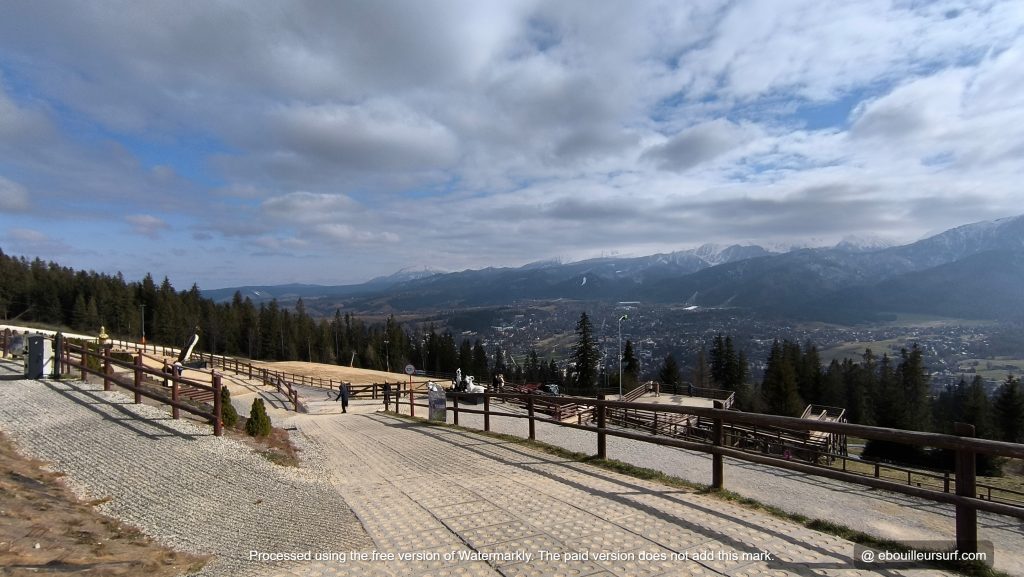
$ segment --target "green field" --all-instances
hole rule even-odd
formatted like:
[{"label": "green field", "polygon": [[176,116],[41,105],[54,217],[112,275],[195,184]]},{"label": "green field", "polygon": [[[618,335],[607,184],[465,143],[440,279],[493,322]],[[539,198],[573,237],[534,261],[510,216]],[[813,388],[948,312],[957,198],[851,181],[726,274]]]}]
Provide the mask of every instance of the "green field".
[{"label": "green field", "polygon": [[986,379],[994,379],[1000,381],[1005,380],[1010,373],[1019,378],[1024,372],[1024,359],[1008,357],[996,357],[989,359],[967,359],[960,362],[959,367],[964,371],[973,368],[977,374]]}]

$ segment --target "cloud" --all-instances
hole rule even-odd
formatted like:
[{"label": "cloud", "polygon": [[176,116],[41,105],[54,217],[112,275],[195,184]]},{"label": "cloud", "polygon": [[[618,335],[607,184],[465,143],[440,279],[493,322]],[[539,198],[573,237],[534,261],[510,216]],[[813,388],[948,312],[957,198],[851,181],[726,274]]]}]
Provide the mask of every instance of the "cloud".
[{"label": "cloud", "polygon": [[[401,2],[256,4],[225,2],[179,5],[89,4],[72,13],[45,3],[13,3],[0,24],[0,229],[26,227],[54,238],[73,222],[85,244],[103,255],[116,248],[128,256],[139,234],[154,238],[184,227],[193,252],[220,249],[248,256],[231,275],[256,270],[288,280],[329,277],[333,262],[346,261],[344,274],[370,276],[413,264],[448,269],[522,263],[542,258],[673,250],[709,241],[780,241],[857,234],[905,236],[995,214],[1020,212],[1024,127],[1024,45],[1019,2],[852,2],[835,5],[807,0],[746,0],[697,3],[485,2],[466,0],[429,4]],[[97,234],[110,219],[127,223],[114,235]],[[179,275],[198,270],[184,262]],[[42,212],[59,204],[60,214]]]},{"label": "cloud", "polygon": [[132,232],[135,234],[155,239],[160,237],[161,233],[171,228],[169,224],[157,217],[146,214],[125,215],[124,220],[131,225]]},{"label": "cloud", "polygon": [[15,182],[0,176],[0,212],[22,212],[27,211],[30,205],[28,191],[22,186]]},{"label": "cloud", "polygon": [[70,255],[75,252],[72,247],[62,240],[53,238],[46,234],[37,230],[24,228],[10,228],[3,237],[6,251],[10,254],[20,254],[32,257],[53,258]]},{"label": "cloud", "polygon": [[349,242],[357,244],[396,243],[400,241],[399,235],[390,231],[358,230],[348,224],[331,223],[315,225],[311,231],[311,237],[315,239],[322,239],[333,242]]},{"label": "cloud", "polygon": [[643,153],[642,158],[654,162],[659,169],[682,172],[719,157],[739,147],[754,136],[751,130],[724,119],[718,119],[702,123],[675,135],[663,144],[652,146]]},{"label": "cloud", "polygon": [[328,194],[299,191],[267,199],[261,203],[261,208],[266,215],[283,221],[301,223],[311,223],[327,221],[339,218],[351,218],[352,214],[361,211],[360,205],[344,194]]},{"label": "cloud", "polygon": [[275,144],[300,155],[345,168],[362,171],[406,169],[416,170],[448,165],[457,157],[457,140],[447,128],[425,115],[412,110],[400,103],[386,100],[369,102],[360,106],[330,105],[287,107],[271,115],[271,136]]}]

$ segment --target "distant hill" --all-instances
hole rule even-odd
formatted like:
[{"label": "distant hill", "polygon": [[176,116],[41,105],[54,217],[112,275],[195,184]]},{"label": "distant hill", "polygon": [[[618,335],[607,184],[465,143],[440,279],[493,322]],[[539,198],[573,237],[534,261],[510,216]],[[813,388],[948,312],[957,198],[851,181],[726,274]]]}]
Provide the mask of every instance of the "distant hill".
[{"label": "distant hill", "polygon": [[320,298],[362,311],[393,311],[507,305],[517,301],[567,299],[586,301],[632,300],[714,307],[739,307],[798,318],[852,322],[881,313],[918,312],[940,315],[991,318],[1020,313],[1024,278],[1024,216],[961,226],[908,245],[889,247],[879,239],[847,239],[832,248],[800,249],[776,254],[758,246],[727,246],[705,245],[695,249],[640,257],[599,258],[571,263],[543,261],[516,268],[489,268],[448,273],[425,270],[398,273],[359,285],[328,287],[289,285],[278,287],[244,287],[203,292],[206,297],[228,301],[237,289],[245,296],[283,300]]}]

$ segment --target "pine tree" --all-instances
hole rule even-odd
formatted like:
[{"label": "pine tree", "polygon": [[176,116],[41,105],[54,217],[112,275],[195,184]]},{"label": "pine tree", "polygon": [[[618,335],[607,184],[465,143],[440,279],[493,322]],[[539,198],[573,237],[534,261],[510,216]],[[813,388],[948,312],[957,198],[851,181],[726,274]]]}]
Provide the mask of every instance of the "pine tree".
[{"label": "pine tree", "polygon": [[995,397],[994,418],[996,431],[999,439],[1007,442],[1024,443],[1024,393],[1021,389],[1021,381],[1010,374],[996,392]]},{"label": "pine tree", "polygon": [[231,427],[236,426],[239,416],[236,410],[233,406],[231,400],[230,392],[228,386],[222,386],[221,391],[221,414],[223,426]]},{"label": "pine tree", "polygon": [[624,346],[621,362],[622,362],[622,386],[624,391],[629,391],[636,387],[638,383],[639,364],[634,352],[632,342],[628,339]]},{"label": "pine tree", "polygon": [[259,436],[264,437],[270,434],[272,427],[271,419],[266,412],[264,401],[260,398],[255,398],[252,404],[249,417],[246,422],[245,429],[246,433],[250,436]]},{"label": "pine tree", "polygon": [[668,353],[659,371],[659,379],[662,385],[666,388],[670,386],[674,387],[680,383],[680,370],[677,361],[672,353]]},{"label": "pine tree", "polygon": [[591,323],[587,314],[582,312],[576,327],[577,341],[570,360],[575,364],[575,373],[574,384],[580,393],[587,394],[592,394],[596,392],[597,366],[600,358]]},{"label": "pine tree", "polygon": [[787,341],[782,344],[775,340],[769,355],[762,385],[762,393],[767,410],[774,414],[789,416],[800,416],[805,408],[804,404],[798,393],[797,378],[797,367],[793,360],[792,355],[785,352],[792,349],[793,344]]},{"label": "pine tree", "polygon": [[698,353],[694,368],[692,380],[694,386],[700,388],[708,388],[709,382],[710,370],[707,361],[707,354],[703,345]]},{"label": "pine tree", "polygon": [[480,340],[476,340],[473,347],[472,354],[472,374],[482,379],[489,374],[489,360],[485,348]]}]

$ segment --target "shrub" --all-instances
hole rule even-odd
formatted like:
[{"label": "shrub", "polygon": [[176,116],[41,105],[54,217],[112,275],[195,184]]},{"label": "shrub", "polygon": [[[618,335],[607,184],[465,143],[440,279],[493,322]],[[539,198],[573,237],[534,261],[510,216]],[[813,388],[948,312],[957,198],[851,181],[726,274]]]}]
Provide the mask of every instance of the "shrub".
[{"label": "shrub", "polygon": [[238,414],[232,404],[229,389],[227,386],[222,386],[221,391],[221,416],[223,425],[229,427],[234,427],[238,421]]},{"label": "shrub", "polygon": [[271,431],[271,421],[266,411],[264,403],[261,398],[256,398],[253,402],[251,409],[250,414],[245,426],[246,433],[251,436],[268,436]]}]

